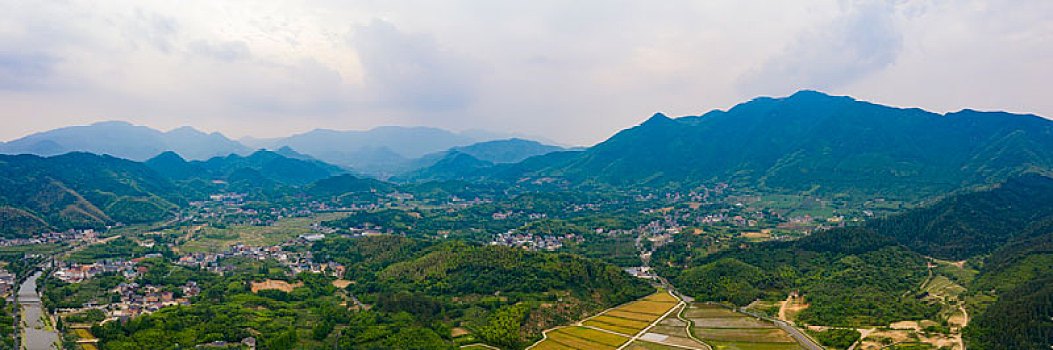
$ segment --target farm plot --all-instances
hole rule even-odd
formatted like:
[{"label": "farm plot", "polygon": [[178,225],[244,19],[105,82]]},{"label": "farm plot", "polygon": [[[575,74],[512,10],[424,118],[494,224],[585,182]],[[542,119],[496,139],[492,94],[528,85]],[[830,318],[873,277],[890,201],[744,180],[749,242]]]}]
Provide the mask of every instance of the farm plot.
[{"label": "farm plot", "polygon": [[546,333],[546,339],[533,345],[529,349],[536,350],[601,349],[616,349],[627,342],[635,335],[653,323],[670,310],[679,304],[679,300],[664,290],[651,295],[606,311],[583,321],[580,326],[571,326],[550,331]]},{"label": "farm plot", "polygon": [[636,301],[612,309],[586,320],[582,324],[586,326],[593,327],[628,335],[633,335],[641,331],[677,305],[679,300],[667,292],[662,291]]},{"label": "farm plot", "polygon": [[801,348],[791,335],[783,330],[776,327],[773,323],[736,312],[718,305],[696,303],[691,305],[683,314],[693,323],[691,331],[695,337],[704,341],[710,345],[716,350],[797,350]]},{"label": "farm plot", "polygon": [[551,349],[615,349],[629,340],[631,338],[611,333],[589,328],[577,326],[572,326],[551,331],[546,334],[547,339],[534,345],[532,349],[542,350]]}]

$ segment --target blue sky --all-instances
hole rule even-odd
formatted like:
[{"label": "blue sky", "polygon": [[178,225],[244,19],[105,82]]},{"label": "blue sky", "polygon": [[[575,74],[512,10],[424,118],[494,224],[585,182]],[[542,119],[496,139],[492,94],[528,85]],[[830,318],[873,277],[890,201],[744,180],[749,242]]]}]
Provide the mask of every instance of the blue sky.
[{"label": "blue sky", "polygon": [[318,128],[363,129],[384,125],[427,125],[459,130],[475,128],[544,136],[568,144],[593,144],[660,111],[670,115],[696,115],[763,95],[784,96],[801,89],[815,89],[891,105],[917,107],[943,112],[969,108],[1053,115],[1053,103],[1048,86],[1053,79],[1053,1],[722,1],[545,1],[260,1],[0,1],[0,112],[0,140],[9,140],[36,131],[103,120],[125,120],[166,130],[185,125],[232,136],[276,137]]}]

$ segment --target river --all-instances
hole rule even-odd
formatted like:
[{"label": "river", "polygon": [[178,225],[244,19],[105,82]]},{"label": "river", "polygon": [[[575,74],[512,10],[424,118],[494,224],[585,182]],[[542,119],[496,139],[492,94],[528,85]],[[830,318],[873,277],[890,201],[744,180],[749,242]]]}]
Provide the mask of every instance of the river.
[{"label": "river", "polygon": [[57,333],[52,330],[51,326],[46,327],[41,320],[43,313],[40,297],[36,292],[37,286],[37,279],[42,276],[42,272],[37,272],[29,278],[20,286],[18,300],[24,311],[23,318],[24,349],[31,350],[49,350],[57,348],[53,345],[59,342],[59,337]]}]

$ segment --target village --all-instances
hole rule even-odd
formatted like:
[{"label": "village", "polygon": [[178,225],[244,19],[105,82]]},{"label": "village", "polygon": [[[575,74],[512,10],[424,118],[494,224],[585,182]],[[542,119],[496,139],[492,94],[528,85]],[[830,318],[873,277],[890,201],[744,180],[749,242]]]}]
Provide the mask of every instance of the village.
[{"label": "village", "polygon": [[[98,309],[106,312],[106,320],[125,320],[156,311],[168,306],[181,305],[190,305],[190,299],[202,291],[196,281],[190,281],[179,287],[178,291],[164,290],[161,286],[141,285],[135,282],[147,272],[147,267],[140,265],[143,260],[161,258],[161,254],[154,253],[131,259],[113,258],[84,264],[67,261],[57,261],[52,276],[66,283],[79,283],[104,274],[115,274],[128,280],[110,291],[119,296],[119,300],[112,300],[108,303],[104,300],[98,300],[84,304],[82,308],[57,310],[61,313],[73,313],[91,309]],[[231,273],[235,267],[223,263],[226,259],[241,258],[260,261],[272,260],[289,269],[288,275],[293,276],[302,272],[319,273],[338,277],[344,275],[345,267],[337,262],[318,263],[310,251],[298,252],[286,250],[285,248],[305,244],[325,237],[321,234],[311,234],[281,244],[269,246],[250,246],[238,243],[223,251],[211,253],[187,253],[174,260],[176,264],[197,268],[223,275]],[[0,284],[5,280],[5,275],[0,271]]]}]

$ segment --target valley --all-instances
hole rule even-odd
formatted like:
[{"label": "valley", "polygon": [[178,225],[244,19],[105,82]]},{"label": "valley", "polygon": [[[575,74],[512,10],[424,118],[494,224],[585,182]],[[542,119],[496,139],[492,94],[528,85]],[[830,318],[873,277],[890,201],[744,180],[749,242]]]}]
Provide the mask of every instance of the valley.
[{"label": "valley", "polygon": [[[1053,335],[1048,313],[1053,275],[1053,179],[1044,136],[1053,123],[1019,115],[963,113],[940,115],[893,108],[807,91],[779,99],[759,99],[699,117],[654,117],[591,148],[570,150],[521,141],[475,143],[449,138],[441,150],[402,149],[435,162],[389,176],[368,177],[345,164],[334,165],[314,150],[287,147],[193,159],[171,150],[131,160],[83,152],[46,156],[0,155],[0,294],[13,295],[29,278],[39,286],[39,312],[0,303],[0,350],[28,345],[22,331],[55,330],[59,348],[94,350],[222,348],[237,349],[675,349],[724,350],[1033,349]],[[920,127],[946,127],[943,143],[923,143],[909,149],[887,144],[907,139]],[[724,148],[715,130],[739,133],[748,128],[752,141],[734,152]],[[833,118],[856,126],[853,136],[827,122]],[[948,148],[962,148],[966,154],[940,158]],[[991,125],[985,118],[1002,118],[1015,127]],[[794,137],[773,137],[766,123]],[[876,126],[872,113],[893,122]],[[24,322],[29,313],[47,325]],[[963,147],[966,139],[991,145]],[[354,133],[321,133],[337,139]],[[717,160],[711,152],[735,155]]]}]

